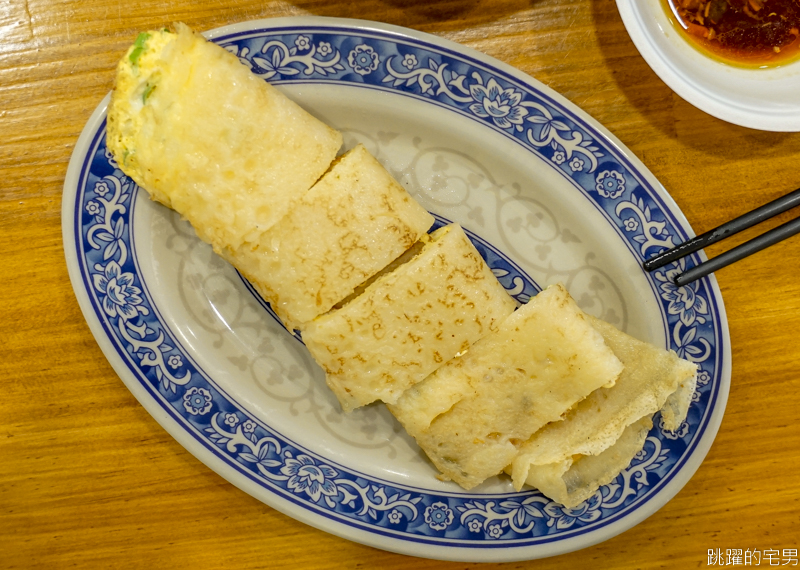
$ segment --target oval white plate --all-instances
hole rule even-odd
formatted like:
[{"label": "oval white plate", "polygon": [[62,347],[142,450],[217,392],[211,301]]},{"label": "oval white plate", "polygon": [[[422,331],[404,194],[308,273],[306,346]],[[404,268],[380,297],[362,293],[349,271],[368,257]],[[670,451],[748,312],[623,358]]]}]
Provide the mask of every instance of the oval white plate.
[{"label": "oval white plate", "polygon": [[639,337],[672,349],[701,365],[700,384],[686,422],[674,433],[654,427],[645,447],[625,472],[580,507],[567,511],[533,491],[514,492],[507,478],[497,477],[470,493],[435,478],[435,471],[383,406],[374,405],[343,415],[301,342],[286,332],[236,272],[214,255],[174,213],[152,202],[117,168],[104,145],[106,99],[92,116],[75,148],[63,192],[63,233],[70,276],[84,315],[105,355],[142,405],[187,449],[233,484],[289,516],[348,539],[415,556],[470,561],[536,559],[586,547],[632,527],[668,501],[694,473],[712,443],[723,414],[730,376],[729,342],[723,304],[713,278],[677,290],[668,279],[676,265],[648,276],[640,268],[641,259],[692,234],[677,206],[645,167],[598,124],[560,96],[515,69],[467,48],[418,32],[368,22],[315,18],[251,21],[207,34],[323,120],[344,131],[346,147],[362,141],[437,218],[461,222],[508,291],[523,301],[547,284],[563,281],[584,309]]},{"label": "oval white plate", "polygon": [[749,69],[730,66],[706,56],[696,49],[673,27],[660,0],[617,0],[617,5],[625,26],[633,42],[647,63],[663,81],[681,97],[698,108],[716,117],[734,124],[764,131],[791,132],[800,131],[800,100],[797,96],[800,85],[800,62],[796,61],[776,68],[764,69]]}]

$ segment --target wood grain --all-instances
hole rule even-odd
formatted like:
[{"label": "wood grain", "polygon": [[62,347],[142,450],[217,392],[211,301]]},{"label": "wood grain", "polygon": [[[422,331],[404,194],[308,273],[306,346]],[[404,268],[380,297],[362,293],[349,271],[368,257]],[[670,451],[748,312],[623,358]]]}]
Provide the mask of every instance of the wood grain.
[{"label": "wood grain", "polygon": [[[699,233],[800,186],[800,135],[759,132],[720,122],[680,99],[653,73],[632,45],[612,0],[374,0],[220,1],[8,0],[0,6],[0,288],[0,568],[368,568],[472,568],[476,565],[430,561],[384,552],[334,537],[286,517],[234,488],[186,452],[137,403],[105,360],[81,315],[67,275],[61,235],[60,198],[68,161],[83,125],[111,86],[113,66],[138,31],[181,20],[200,30],[251,19],[308,14],[376,20],[433,33],[484,52],[522,70],[560,92],[601,122],[638,156],[670,192]],[[483,567],[534,568],[681,568],[706,566],[708,548],[796,549],[800,547],[800,412],[798,407],[800,346],[800,238],[780,244],[716,273],[728,313],[734,369],[729,403],[719,435],[696,475],[672,501],[638,526],[602,544],[553,559]],[[797,214],[789,213],[766,224],[773,227]],[[730,246],[709,247],[710,255]]]}]

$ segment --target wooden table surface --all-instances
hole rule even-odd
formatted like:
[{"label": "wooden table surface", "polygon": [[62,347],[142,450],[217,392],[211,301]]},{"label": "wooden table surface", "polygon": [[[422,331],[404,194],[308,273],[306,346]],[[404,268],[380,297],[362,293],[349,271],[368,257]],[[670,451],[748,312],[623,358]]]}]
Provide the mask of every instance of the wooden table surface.
[{"label": "wooden table surface", "polygon": [[[0,354],[0,568],[361,568],[473,568],[473,564],[438,562],[389,553],[334,537],[287,517],[236,489],[189,454],[138,404],[105,359],[80,312],[66,270],[61,233],[61,194],[68,162],[84,123],[111,86],[115,63],[139,31],[182,21],[199,31],[256,18],[309,15],[371,19],[435,34],[492,55],[555,89],[600,121],[639,157],[671,193],[698,234],[800,185],[800,135],[760,132],[727,124],[691,106],[670,90],[645,63],[629,39],[613,0],[320,0],[235,1],[5,0],[0,6]],[[672,501],[638,526],[599,545],[554,558],[496,566],[519,568],[682,568],[708,565],[708,549],[797,549],[800,545],[800,378],[800,282],[797,278],[800,244],[797,237],[716,273],[728,315],[733,355],[733,377],[726,413],[716,440],[698,472]],[[791,213],[768,223],[771,227],[792,217]],[[728,245],[708,248],[711,255]]]}]

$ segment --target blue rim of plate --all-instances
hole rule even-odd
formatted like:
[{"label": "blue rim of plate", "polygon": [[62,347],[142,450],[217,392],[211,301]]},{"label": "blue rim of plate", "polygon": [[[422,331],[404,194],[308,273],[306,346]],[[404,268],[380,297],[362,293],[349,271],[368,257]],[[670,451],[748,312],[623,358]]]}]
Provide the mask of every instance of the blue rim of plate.
[{"label": "blue rim of plate", "polygon": [[[251,416],[204,372],[162,319],[139,270],[132,231],[138,187],[119,170],[104,145],[106,99],[90,118],[73,154],[65,184],[62,223],[70,277],[85,317],[109,361],[140,402],[184,447],[235,485],[288,515],[331,533],[376,547],[417,556],[467,561],[532,559],[571,551],[605,540],[633,526],[660,508],[684,485],[699,466],[715,436],[724,411],[730,377],[729,342],[724,307],[713,276],[678,289],[671,283],[670,276],[702,261],[697,254],[647,276],[660,309],[671,349],[700,365],[698,388],[686,421],[673,433],[660,428],[657,417],[644,449],[625,472],[576,509],[565,509],[534,491],[500,494],[433,491],[384,480],[347,468],[285,438],[278,428]],[[369,22],[323,18],[287,18],[234,25],[207,33],[263,78],[275,83],[332,84],[379,90],[424,101],[469,118],[541,157],[603,214],[637,261],[682,241],[692,232],[676,205],[649,172],[624,146],[582,111],[529,76],[475,51],[420,32]],[[511,260],[476,235],[472,238],[503,284],[524,300],[539,289]]]}]

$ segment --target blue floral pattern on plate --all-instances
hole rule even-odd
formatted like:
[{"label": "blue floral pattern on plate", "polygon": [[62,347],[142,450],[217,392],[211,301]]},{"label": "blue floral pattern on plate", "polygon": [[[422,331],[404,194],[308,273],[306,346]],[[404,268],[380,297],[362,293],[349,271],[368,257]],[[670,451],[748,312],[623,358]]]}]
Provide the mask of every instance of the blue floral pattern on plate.
[{"label": "blue floral pattern on plate", "polygon": [[[372,478],[287,441],[278,430],[238,408],[193,361],[175,339],[146,294],[132,252],[131,224],[138,187],[121,172],[104,145],[104,120],[94,133],[90,149],[84,156],[74,207],[74,233],[84,286],[111,342],[135,376],[165,410],[226,464],[276,494],[315,514],[379,535],[444,547],[509,548],[527,547],[594,531],[629,515],[648,501],[680,470],[704,434],[721,385],[722,341],[720,307],[707,279],[679,288],[672,285],[671,275],[698,261],[695,257],[656,271],[651,278],[669,329],[671,349],[700,366],[700,382],[686,422],[672,433],[657,424],[629,468],[576,509],[566,509],[533,491],[500,495],[484,495],[413,488]],[[278,82],[303,81],[379,89],[431,102],[503,133],[562,172],[605,217],[641,260],[684,239],[685,233],[659,195],[630,161],[595,128],[540,88],[484,61],[413,37],[399,37],[394,33],[331,24],[256,28],[214,38],[261,78]],[[524,303],[540,288],[500,251],[474,234],[471,238],[507,291]]]}]

